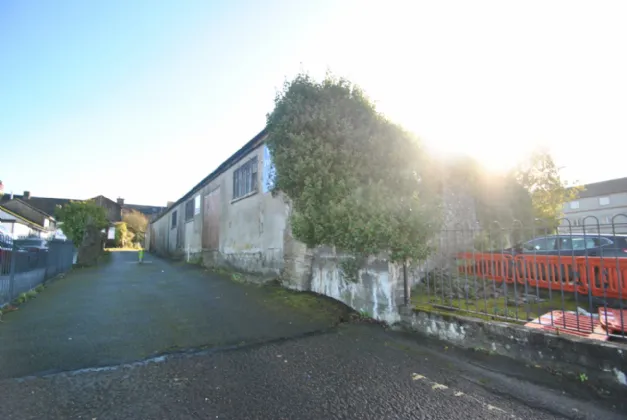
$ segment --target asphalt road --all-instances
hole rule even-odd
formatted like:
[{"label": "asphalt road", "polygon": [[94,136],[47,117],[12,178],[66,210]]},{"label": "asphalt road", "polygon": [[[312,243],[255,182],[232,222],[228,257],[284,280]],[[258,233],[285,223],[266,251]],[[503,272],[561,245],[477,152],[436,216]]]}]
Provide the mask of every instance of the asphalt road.
[{"label": "asphalt road", "polygon": [[90,367],[115,365],[184,349],[209,348],[255,342],[291,336],[332,327],[338,320],[340,308],[308,295],[294,295],[279,287],[262,287],[239,283],[184,263],[172,263],[146,255],[147,264],[137,265],[137,252],[113,252],[109,261],[98,267],[73,270],[65,279],[54,282],[41,294],[18,311],[6,314],[0,327],[0,379],[67,371]]},{"label": "asphalt road", "polygon": [[[53,285],[39,297],[8,317],[0,327],[0,419],[398,419],[560,419],[564,418],[615,419],[626,418],[593,399],[569,396],[548,379],[545,387],[525,380],[531,377],[541,378],[544,374],[523,366],[503,367],[503,360],[485,356],[480,358],[433,341],[389,331],[377,325],[358,323],[336,324],[342,312],[326,300],[260,287],[235,283],[194,268],[155,260],[145,275],[122,254],[103,267],[83,272],[79,270]],[[113,334],[112,311],[92,308],[95,303],[110,308],[118,306],[108,301],[117,297],[125,303],[127,317],[140,319],[121,323],[111,345],[107,345],[106,334]],[[170,333],[160,313],[170,310],[177,320],[188,319],[186,333]],[[86,302],[73,304],[57,289],[79,289]],[[45,340],[38,343],[24,327],[34,327],[33,319],[39,319]],[[163,294],[134,285],[150,279]],[[98,334],[105,350],[89,343]],[[159,275],[170,271],[165,284],[158,285]],[[158,356],[147,359],[141,355],[142,350]],[[134,299],[153,303],[133,306]],[[209,293],[222,299],[209,299],[202,293]],[[149,334],[142,332],[149,326],[156,331]],[[55,317],[66,319],[65,328]],[[66,309],[60,315],[49,311]],[[81,351],[94,353],[82,358]],[[229,303],[218,302],[228,295]],[[142,298],[147,292],[153,299]]]}]

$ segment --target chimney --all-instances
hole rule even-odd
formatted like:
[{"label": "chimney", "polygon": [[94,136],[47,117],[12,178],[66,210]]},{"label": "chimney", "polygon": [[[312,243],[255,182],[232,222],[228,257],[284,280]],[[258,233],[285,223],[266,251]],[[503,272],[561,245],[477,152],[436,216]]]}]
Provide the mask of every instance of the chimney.
[{"label": "chimney", "polygon": [[173,201],[168,201],[167,204],[166,208],[170,208],[174,203]]},{"label": "chimney", "polygon": [[28,200],[31,198],[31,194],[30,191],[24,191],[23,195],[23,199]]},{"label": "chimney", "polygon": [[117,200],[117,204],[121,206],[125,205],[124,204],[124,200],[123,198],[119,198],[118,196]]},{"label": "chimney", "polygon": [[0,181],[0,198],[4,193],[4,186],[1,180]]}]

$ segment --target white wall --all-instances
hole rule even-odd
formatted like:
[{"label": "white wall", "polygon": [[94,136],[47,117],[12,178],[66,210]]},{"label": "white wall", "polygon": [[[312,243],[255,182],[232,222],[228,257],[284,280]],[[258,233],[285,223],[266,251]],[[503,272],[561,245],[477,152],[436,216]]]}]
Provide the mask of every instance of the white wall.
[{"label": "white wall", "polygon": [[0,224],[8,230],[12,234],[15,239],[22,236],[28,236],[33,233],[38,235],[38,232],[33,230],[29,227],[20,223],[6,222],[0,222]]},{"label": "white wall", "polygon": [[[355,310],[360,311],[376,319],[392,324],[400,320],[398,306],[403,302],[402,274],[398,267],[385,260],[370,258],[359,271],[356,279],[351,280],[344,277],[340,263],[342,257],[322,246],[314,254],[311,269],[311,282],[309,290],[339,300]],[[290,287],[289,283],[285,286]]]}]

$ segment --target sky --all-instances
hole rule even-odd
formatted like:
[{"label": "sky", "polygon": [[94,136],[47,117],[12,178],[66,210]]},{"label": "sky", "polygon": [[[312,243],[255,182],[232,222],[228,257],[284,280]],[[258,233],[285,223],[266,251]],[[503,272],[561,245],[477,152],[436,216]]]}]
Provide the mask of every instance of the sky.
[{"label": "sky", "polygon": [[1,0],[0,5],[0,177],[7,193],[28,190],[35,196],[87,198],[99,195],[125,198],[127,203],[159,205],[178,199],[263,128],[278,90],[301,70],[321,79],[327,70],[359,84],[387,117],[417,134],[434,154],[470,154],[494,170],[507,169],[537,146],[549,148],[567,181],[586,183],[627,176],[625,161],[627,130],[627,1],[415,1],[319,0],[315,1],[99,0]]}]

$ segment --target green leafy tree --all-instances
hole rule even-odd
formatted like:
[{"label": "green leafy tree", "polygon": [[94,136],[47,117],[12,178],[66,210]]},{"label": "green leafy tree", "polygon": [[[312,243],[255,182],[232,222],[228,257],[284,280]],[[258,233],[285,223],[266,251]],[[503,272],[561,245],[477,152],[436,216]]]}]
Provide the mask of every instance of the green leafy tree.
[{"label": "green leafy tree", "polygon": [[123,222],[125,222],[128,229],[134,236],[133,238],[136,243],[142,243],[145,237],[145,233],[148,225],[148,218],[142,213],[135,210],[131,210],[123,215]]},{"label": "green leafy tree", "polygon": [[130,245],[134,236],[133,232],[129,231],[127,223],[123,222],[119,222],[115,224],[116,231],[115,229],[115,246],[117,247],[124,248]]},{"label": "green leafy tree", "polygon": [[486,249],[513,245],[540,233],[551,233],[558,227],[564,204],[576,198],[581,188],[568,186],[561,178],[559,171],[550,154],[543,150],[536,150],[513,170],[506,173],[494,173],[488,171],[472,158],[464,157],[448,163],[451,182],[462,182],[475,200],[475,207],[478,220],[482,228],[482,234],[477,237],[478,248]]},{"label": "green leafy tree", "polygon": [[583,189],[580,187],[567,185],[561,177],[559,170],[551,156],[546,150],[540,149],[535,151],[515,169],[514,176],[517,181],[530,195],[533,214],[534,218],[543,221],[550,230],[554,230],[559,224],[559,220],[563,215],[563,208],[564,204],[577,198],[578,194]]},{"label": "green leafy tree", "polygon": [[291,222],[294,236],[309,246],[328,245],[361,256],[390,252],[392,261],[423,260],[429,253],[428,241],[440,227],[441,186],[433,175],[435,168],[416,138],[378,113],[372,103],[358,87],[345,80],[328,76],[320,83],[302,74],[286,84],[275,100],[275,109],[266,117],[269,134],[267,142],[275,165],[274,192],[283,192],[290,198],[293,208]]},{"label": "green leafy tree", "polygon": [[63,232],[76,246],[80,246],[84,236],[88,223],[93,223],[97,229],[103,229],[107,227],[109,223],[106,217],[106,210],[92,201],[72,201],[64,205],[56,211],[56,218],[61,224],[61,228]]}]

